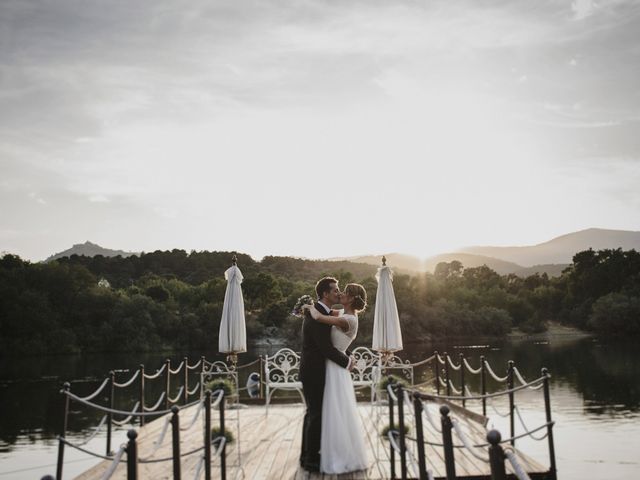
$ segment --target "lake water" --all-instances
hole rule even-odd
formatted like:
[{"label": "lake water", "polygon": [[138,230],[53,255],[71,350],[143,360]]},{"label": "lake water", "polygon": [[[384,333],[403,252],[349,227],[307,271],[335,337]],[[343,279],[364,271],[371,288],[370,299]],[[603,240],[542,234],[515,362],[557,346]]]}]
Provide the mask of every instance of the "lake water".
[{"label": "lake water", "polygon": [[[504,375],[507,360],[513,360],[527,380],[537,378],[543,365],[551,371],[551,399],[556,426],[554,430],[559,479],[629,479],[640,477],[640,349],[632,342],[561,338],[543,342],[521,340],[500,342],[469,341],[446,345],[412,345],[401,355],[414,361],[427,357],[436,349],[454,354],[464,353],[473,367],[479,366],[479,355],[485,355],[499,375]],[[95,389],[110,370],[125,370],[144,363],[148,369],[160,367],[164,358],[171,358],[176,366],[182,357],[163,354],[130,354],[126,355],[99,355],[2,358],[0,363],[0,479],[37,479],[46,474],[54,474],[57,450],[56,436],[59,431],[63,405],[59,391],[62,381],[72,381],[72,391],[86,395]],[[544,410],[541,392],[527,391],[517,395],[517,402],[527,425],[533,427],[544,423]],[[74,406],[70,418],[68,437],[77,444],[88,436],[100,419],[100,415],[89,413]],[[67,447],[64,477],[71,478],[95,463],[94,459]],[[519,442],[517,446],[544,464],[548,465],[547,442],[528,439]],[[490,408],[488,412],[492,424],[508,436],[508,424]],[[106,436],[102,432],[85,447],[104,454]],[[240,356],[240,364],[247,363],[258,355],[277,349],[261,347]],[[124,441],[126,429],[116,430],[113,443],[117,445]],[[210,359],[216,357],[214,352],[192,352],[192,359],[204,354]],[[497,402],[495,408],[499,411],[506,412],[506,402]],[[149,398],[160,392],[160,387],[150,387]],[[118,378],[124,381],[131,373],[121,372]],[[478,386],[471,382],[472,391]]]}]

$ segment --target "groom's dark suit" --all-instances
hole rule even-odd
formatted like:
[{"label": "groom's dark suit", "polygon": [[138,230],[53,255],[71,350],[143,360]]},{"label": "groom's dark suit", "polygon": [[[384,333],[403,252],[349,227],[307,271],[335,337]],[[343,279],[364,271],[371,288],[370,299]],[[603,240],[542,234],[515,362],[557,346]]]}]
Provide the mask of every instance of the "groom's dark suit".
[{"label": "groom's dark suit", "polygon": [[[331,341],[331,326],[314,320],[307,310],[302,327],[302,350],[300,368],[300,377],[307,409],[304,418],[302,444],[300,462],[303,467],[308,470],[319,470],[322,416],[322,405],[325,382],[325,359],[329,359],[346,369],[349,363],[349,357],[334,347]],[[316,303],[314,307],[322,313],[329,314],[321,303]]]}]

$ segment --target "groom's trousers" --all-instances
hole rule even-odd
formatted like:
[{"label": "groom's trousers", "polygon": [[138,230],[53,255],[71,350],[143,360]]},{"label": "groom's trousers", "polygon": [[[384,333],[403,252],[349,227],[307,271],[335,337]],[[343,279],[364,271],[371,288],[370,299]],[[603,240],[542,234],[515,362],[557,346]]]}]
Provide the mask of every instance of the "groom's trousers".
[{"label": "groom's trousers", "polygon": [[319,470],[320,464],[321,431],[322,423],[322,407],[324,388],[324,377],[319,382],[318,379],[313,379],[307,382],[303,381],[303,393],[307,407],[304,419],[302,443],[300,463],[306,470]]}]

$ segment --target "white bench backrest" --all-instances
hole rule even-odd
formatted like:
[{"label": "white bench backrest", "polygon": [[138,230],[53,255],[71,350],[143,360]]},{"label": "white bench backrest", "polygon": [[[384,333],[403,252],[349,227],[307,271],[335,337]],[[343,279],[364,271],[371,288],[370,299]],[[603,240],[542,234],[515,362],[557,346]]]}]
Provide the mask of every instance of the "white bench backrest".
[{"label": "white bench backrest", "polygon": [[265,357],[265,381],[269,383],[288,383],[299,382],[300,355],[289,348],[282,348],[273,355]]}]

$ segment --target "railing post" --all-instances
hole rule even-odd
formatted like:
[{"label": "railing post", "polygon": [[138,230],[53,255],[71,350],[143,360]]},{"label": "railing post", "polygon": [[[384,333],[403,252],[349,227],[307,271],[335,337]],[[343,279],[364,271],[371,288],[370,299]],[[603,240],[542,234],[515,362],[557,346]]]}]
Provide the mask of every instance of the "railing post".
[{"label": "railing post", "polygon": [[181,480],[181,468],[180,441],[180,436],[179,413],[180,408],[175,404],[171,409],[172,413],[173,413],[171,421],[172,427],[172,436],[173,476],[174,480]]},{"label": "railing post", "polygon": [[544,375],[543,384],[544,397],[545,405],[546,421],[548,425],[547,427],[550,464],[550,470],[551,478],[555,480],[557,476],[555,453],[553,434],[553,430],[550,399],[550,390],[549,385],[550,375],[547,369],[543,367],[542,372],[543,377]]},{"label": "railing post", "polygon": [[[139,398],[140,406],[140,412],[144,413],[145,409],[145,373],[144,364],[140,364],[139,368],[140,382]],[[145,421],[145,416],[141,415],[139,419],[139,425],[144,427]]]},{"label": "railing post", "polygon": [[447,352],[444,352],[445,366],[445,374],[446,388],[447,396],[451,396],[451,389],[449,363],[449,358],[450,358]]},{"label": "railing post", "polygon": [[170,404],[169,400],[170,390],[170,385],[171,367],[171,363],[170,359],[166,359],[165,362],[166,367],[165,376],[165,402],[164,409],[168,411]]},{"label": "railing post", "polygon": [[404,393],[402,385],[398,383],[396,388],[396,393],[398,400],[399,433],[400,447],[401,475],[402,480],[407,480],[406,446],[405,436],[404,407]]},{"label": "railing post", "polygon": [[212,428],[211,423],[211,391],[207,390],[205,393],[205,401],[204,405],[205,411],[205,421],[204,444],[204,462],[205,480],[211,480],[211,441],[212,443],[211,432]]},{"label": "railing post", "polygon": [[188,387],[189,381],[188,356],[185,356],[183,360],[184,362],[184,371],[183,375],[184,379],[183,403],[185,406],[188,402]]},{"label": "railing post", "polygon": [[[107,414],[107,427],[106,450],[106,455],[108,456],[111,454],[112,426],[113,415],[110,411]],[[114,401],[115,394],[115,374],[114,370],[109,372],[110,380],[110,385],[109,408],[114,410],[115,400]]]},{"label": "railing post", "polygon": [[462,353],[459,354],[460,370],[460,380],[461,384],[462,400],[462,406],[464,407],[466,405],[465,396],[466,398],[465,383],[465,375],[464,354]]},{"label": "railing post", "polygon": [[62,480],[64,457],[64,452],[66,435],[68,423],[69,403],[69,398],[67,394],[70,390],[70,383],[66,381],[63,385],[64,402],[63,413],[63,419],[61,432],[59,440],[58,451],[58,456],[56,474],[56,479]]},{"label": "railing post", "polygon": [[[391,395],[387,392],[388,396],[389,412],[389,431],[395,430],[394,417],[394,401]],[[390,454],[390,478],[394,480],[396,479],[395,472],[395,451],[390,441],[389,440]],[[392,378],[388,376],[388,385],[391,385]]]},{"label": "railing post", "polygon": [[454,452],[452,434],[452,422],[449,416],[450,408],[446,405],[442,405],[440,408],[442,432],[444,451],[446,474],[447,480],[456,480],[455,465]]},{"label": "railing post", "polygon": [[204,391],[205,393],[204,380],[204,373],[206,369],[205,362],[205,357],[204,355],[200,357],[201,361],[200,370],[200,398],[202,398]]},{"label": "railing post", "polygon": [[127,451],[127,480],[137,480],[138,476],[138,468],[137,445],[136,440],[137,436],[137,432],[133,429],[131,429],[127,432],[127,436],[129,439],[126,451]]},{"label": "railing post", "polygon": [[[226,438],[225,422],[225,405],[226,397],[223,391],[221,400],[219,404],[220,430],[222,435]],[[221,480],[226,480],[226,441],[222,448],[220,455]]]},{"label": "railing post", "polygon": [[426,467],[424,436],[422,417],[423,406],[422,401],[418,393],[414,392],[413,396],[414,412],[416,431],[416,438],[418,455],[419,475],[420,480],[427,480],[428,478]]},{"label": "railing post", "polygon": [[434,352],[435,358],[434,366],[435,372],[435,382],[437,395],[440,395],[440,363],[438,359],[439,358],[439,354],[437,350]]},{"label": "railing post", "polygon": [[487,417],[486,416],[487,412],[487,400],[485,396],[487,392],[486,381],[486,360],[484,356],[480,356],[481,366],[481,386],[482,404],[482,408],[483,416]]},{"label": "railing post", "polygon": [[490,444],[489,451],[489,460],[491,472],[491,480],[506,480],[507,478],[505,466],[505,454],[500,444],[501,438],[500,432],[496,430],[492,430],[487,433],[486,438]]},{"label": "railing post", "polygon": [[[515,395],[513,391],[508,394],[509,400],[510,426],[511,445],[515,447]],[[512,390],[514,387],[514,362],[511,360],[509,360],[508,365],[508,374],[507,385],[509,390]]]}]

